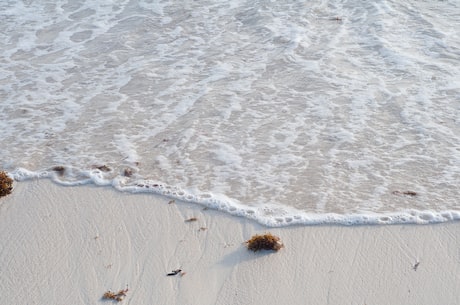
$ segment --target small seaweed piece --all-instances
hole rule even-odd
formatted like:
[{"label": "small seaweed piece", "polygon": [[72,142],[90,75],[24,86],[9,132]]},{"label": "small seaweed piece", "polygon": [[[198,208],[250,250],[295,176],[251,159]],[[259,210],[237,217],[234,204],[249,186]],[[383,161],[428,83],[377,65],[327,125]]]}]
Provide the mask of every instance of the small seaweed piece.
[{"label": "small seaweed piece", "polygon": [[418,195],[417,194],[417,193],[413,191],[393,191],[392,194],[397,195],[405,195],[413,197]]},{"label": "small seaweed piece", "polygon": [[107,172],[111,171],[111,168],[106,165],[95,165],[92,167],[100,170],[103,172]]},{"label": "small seaweed piece", "polygon": [[61,176],[63,175],[65,171],[65,167],[63,166],[55,166],[51,169],[56,172]]},{"label": "small seaweed piece", "polygon": [[256,252],[262,250],[270,250],[277,251],[284,247],[279,237],[275,236],[270,233],[267,233],[263,235],[254,235],[250,240],[246,241],[247,247],[248,249],[253,251]]},{"label": "small seaweed piece", "polygon": [[177,270],[172,270],[171,272],[166,275],[168,276],[174,276],[182,272],[182,270],[180,269],[175,269]]},{"label": "small seaweed piece", "polygon": [[131,177],[133,174],[133,170],[129,168],[125,168],[123,171],[123,176],[127,177]]},{"label": "small seaweed piece", "polygon": [[6,196],[6,195],[10,194],[13,188],[12,186],[13,184],[13,179],[12,179],[8,176],[6,172],[2,171],[0,171],[0,197]]},{"label": "small seaweed piece", "polygon": [[110,299],[114,300],[116,298],[116,294],[113,292],[109,290],[110,291],[105,292],[103,296],[103,299]]},{"label": "small seaweed piece", "polygon": [[192,217],[184,221],[187,222],[192,222],[197,221],[197,218],[196,217]]}]

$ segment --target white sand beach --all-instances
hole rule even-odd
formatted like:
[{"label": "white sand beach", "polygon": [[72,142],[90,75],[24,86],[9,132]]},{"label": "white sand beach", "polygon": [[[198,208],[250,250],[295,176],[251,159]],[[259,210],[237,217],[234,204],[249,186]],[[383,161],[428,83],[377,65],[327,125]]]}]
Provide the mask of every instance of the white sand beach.
[{"label": "white sand beach", "polygon": [[[311,226],[279,228],[268,228],[246,219],[230,216],[189,203],[173,202],[166,198],[148,194],[125,194],[106,187],[87,186],[75,187],[63,187],[46,180],[15,183],[13,194],[0,199],[0,303],[17,305],[32,304],[108,304],[113,301],[102,300],[103,292],[128,288],[127,296],[120,304],[325,304],[418,304],[460,304],[460,263],[460,222],[432,225],[356,226]],[[279,236],[286,247],[278,252],[249,252],[243,243],[255,233],[270,232]],[[180,268],[183,273],[172,277],[166,274]],[[195,216],[196,221],[186,221]]]}]

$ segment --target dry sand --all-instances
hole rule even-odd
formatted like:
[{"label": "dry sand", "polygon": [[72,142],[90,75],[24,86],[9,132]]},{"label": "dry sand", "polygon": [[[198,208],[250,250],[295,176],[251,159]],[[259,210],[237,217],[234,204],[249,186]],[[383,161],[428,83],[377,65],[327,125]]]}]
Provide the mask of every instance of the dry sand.
[{"label": "dry sand", "polygon": [[[230,216],[195,205],[178,202],[168,204],[169,199],[151,194],[124,194],[109,188],[92,186],[62,187],[45,180],[16,183],[13,194],[0,199],[0,304],[111,304],[101,299],[104,291],[129,288],[126,299],[118,304],[233,304],[354,304],[418,304],[460,304],[460,223],[434,225],[356,226],[314,226],[279,228],[267,228],[246,219]],[[242,243],[254,234],[270,232],[281,237],[286,247],[276,253],[265,252],[251,253]],[[178,267],[186,274],[173,276],[165,275]],[[197,221],[187,222],[190,217],[196,217]]]}]

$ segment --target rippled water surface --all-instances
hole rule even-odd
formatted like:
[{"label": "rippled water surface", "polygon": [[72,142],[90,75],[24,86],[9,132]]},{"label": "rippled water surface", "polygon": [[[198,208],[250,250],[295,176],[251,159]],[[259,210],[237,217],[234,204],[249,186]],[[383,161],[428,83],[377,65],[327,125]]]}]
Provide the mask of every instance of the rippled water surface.
[{"label": "rippled water surface", "polygon": [[77,1],[14,1],[0,1],[0,165],[18,178],[49,177],[63,184],[94,183],[113,186],[121,190],[155,192],[252,218],[269,225],[285,225],[295,223],[370,223],[433,222],[458,219],[460,214],[460,4],[457,0],[434,1],[283,0],[271,1]]}]

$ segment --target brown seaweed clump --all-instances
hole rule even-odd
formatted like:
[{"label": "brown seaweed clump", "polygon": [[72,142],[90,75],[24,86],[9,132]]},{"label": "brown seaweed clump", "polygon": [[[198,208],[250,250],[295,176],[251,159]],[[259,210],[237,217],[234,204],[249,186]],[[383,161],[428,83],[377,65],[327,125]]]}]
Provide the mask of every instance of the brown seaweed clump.
[{"label": "brown seaweed clump", "polygon": [[119,302],[122,301],[127,294],[128,290],[128,288],[125,289],[121,290],[120,289],[117,293],[110,291],[110,290],[104,293],[103,298],[103,299],[107,299],[112,300]]},{"label": "brown seaweed clump", "polygon": [[253,251],[256,252],[262,250],[270,250],[277,251],[284,247],[279,237],[275,236],[270,233],[267,233],[263,235],[254,235],[250,240],[246,241],[247,247],[248,249]]},{"label": "brown seaweed clump", "polygon": [[6,196],[7,195],[11,193],[13,188],[13,179],[12,179],[8,176],[6,172],[2,171],[0,171],[0,197]]}]

